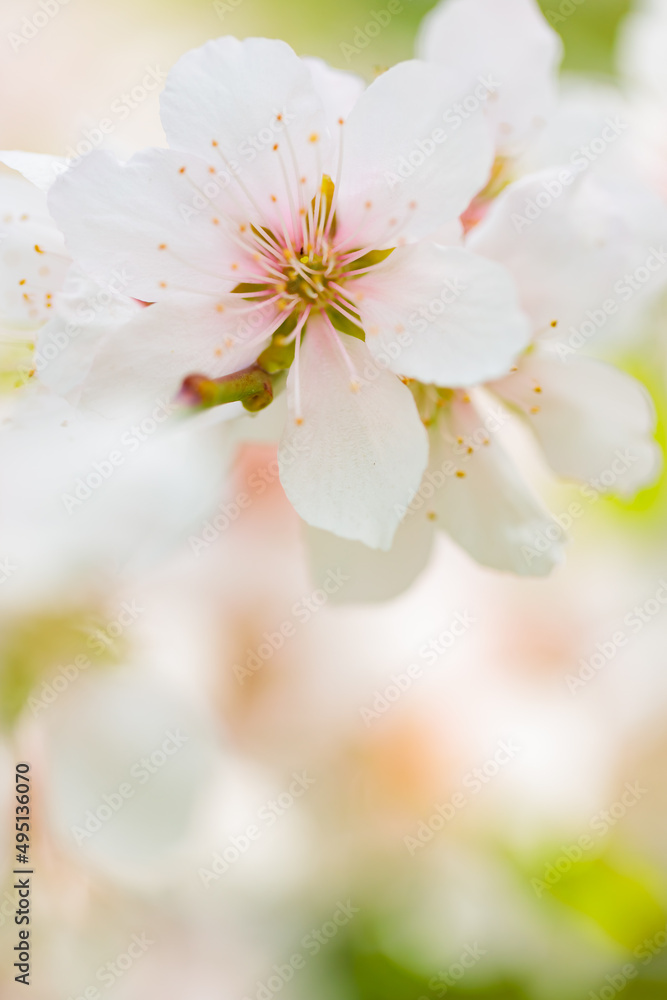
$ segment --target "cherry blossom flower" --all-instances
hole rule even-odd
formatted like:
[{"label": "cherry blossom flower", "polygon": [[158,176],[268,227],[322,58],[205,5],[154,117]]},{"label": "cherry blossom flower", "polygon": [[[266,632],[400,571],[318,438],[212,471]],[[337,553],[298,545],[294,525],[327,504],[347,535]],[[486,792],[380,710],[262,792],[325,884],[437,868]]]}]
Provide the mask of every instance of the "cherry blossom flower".
[{"label": "cherry blossom flower", "polygon": [[[660,40],[666,22],[663,15],[642,13],[630,18],[623,49],[623,63],[631,79],[642,84],[643,100],[628,100],[614,85],[568,74],[562,83],[557,79],[562,43],[533,0],[443,0],[423,21],[416,52],[426,60],[472,80],[488,77],[494,81],[494,90],[475,113],[484,113],[496,131],[496,157],[489,184],[475,197],[462,218],[467,231],[479,224],[504,188],[542,170],[561,168],[546,190],[537,192],[540,201],[535,214],[542,215],[545,202],[558,201],[565,188],[580,174],[593,173],[618,183],[613,210],[631,241],[638,237],[661,241],[665,223],[656,201],[642,183],[642,174],[650,176],[659,191],[665,185],[656,179],[661,169],[654,151],[659,148],[664,106],[660,108]],[[622,254],[628,246],[623,239],[616,242]],[[563,15],[548,16],[552,24]]]},{"label": "cherry blossom flower", "polygon": [[[625,372],[584,352],[589,343],[633,301],[632,274],[625,273],[642,259],[659,274],[667,262],[667,253],[647,242],[651,229],[645,207],[618,184],[611,185],[591,175],[578,176],[534,225],[516,226],[517,215],[559,172],[547,171],[507,187],[467,238],[477,254],[503,261],[513,275],[533,332],[532,342],[505,376],[472,388],[446,387],[414,381],[410,385],[429,434],[430,463],[415,500],[403,508],[403,519],[392,553],[370,553],[350,544],[344,547],[325,532],[310,532],[310,547],[316,574],[337,554],[357,580],[356,597],[380,599],[402,591],[417,575],[428,560],[436,528],[444,531],[481,565],[526,576],[547,574],[562,560],[566,531],[550,514],[521,467],[535,468],[539,453],[556,477],[579,486],[584,509],[607,492],[629,498],[654,481],[661,467],[661,453],[653,438],[656,420],[653,405],[644,387]],[[652,220],[664,228],[664,216]]]},{"label": "cherry blossom flower", "polygon": [[303,454],[298,462],[282,463],[281,480],[290,500],[307,521],[378,548],[388,548],[400,519],[394,511],[417,491],[427,460],[427,437],[405,377],[459,387],[502,376],[528,340],[527,321],[518,307],[513,283],[502,267],[455,246],[436,246],[429,237],[457,218],[488,179],[494,149],[486,122],[478,115],[447,131],[446,115],[461,93],[436,67],[413,61],[393,67],[359,95],[359,83],[316,63],[301,61],[282,41],[222,38],[185,55],[170,73],[162,100],[162,120],[171,149],[144,151],[122,166],[106,153],[93,153],[57,180],[49,204],[79,265],[106,283],[115,269],[129,272],[127,294],[152,305],[134,319],[97,340],[78,340],[87,398],[119,391],[176,394],[187,375],[232,380],[258,364],[280,384],[286,372],[289,414],[282,447]]}]

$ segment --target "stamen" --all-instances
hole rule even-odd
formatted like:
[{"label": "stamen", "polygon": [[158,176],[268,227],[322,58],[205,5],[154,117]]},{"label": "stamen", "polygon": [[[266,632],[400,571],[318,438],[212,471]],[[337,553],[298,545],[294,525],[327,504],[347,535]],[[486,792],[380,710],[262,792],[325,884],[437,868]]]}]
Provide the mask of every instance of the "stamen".
[{"label": "stamen", "polygon": [[339,119],[340,131],[340,140],[338,152],[338,158],[334,186],[334,192],[324,230],[324,235],[328,238],[335,214],[337,205],[341,181],[343,160],[344,146],[343,139],[344,133],[343,124],[344,126],[343,118]]},{"label": "stamen", "polygon": [[297,181],[296,186],[303,241],[304,249],[307,245],[308,241],[308,233],[306,220],[307,210],[303,188],[306,179],[300,176],[298,168],[298,163],[288,127],[286,125],[284,133],[291,159],[293,171]]},{"label": "stamen", "polygon": [[231,167],[227,159],[220,149],[217,141],[213,139],[212,145],[223,162],[228,173],[239,187],[257,213],[257,218],[262,218],[264,213],[247,187],[241,179]]},{"label": "stamen", "polygon": [[285,164],[283,160],[280,148],[278,142],[273,147],[278,156],[286,192],[290,209],[292,225],[292,237],[290,241],[294,240],[298,228],[303,229],[303,223],[300,215],[297,211],[294,201],[292,191]]},{"label": "stamen", "polygon": [[[241,315],[257,311],[263,309],[284,297],[282,293],[278,293],[272,297],[251,303],[244,307],[238,307],[234,305],[229,306],[230,311],[237,315]],[[281,323],[285,319],[284,314],[281,318]],[[244,302],[247,296],[243,295],[243,300]]]}]

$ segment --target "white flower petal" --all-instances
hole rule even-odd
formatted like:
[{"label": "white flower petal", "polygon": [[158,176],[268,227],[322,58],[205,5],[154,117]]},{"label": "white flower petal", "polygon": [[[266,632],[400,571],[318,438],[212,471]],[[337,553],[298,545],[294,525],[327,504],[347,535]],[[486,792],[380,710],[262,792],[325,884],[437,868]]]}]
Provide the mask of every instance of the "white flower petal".
[{"label": "white flower petal", "polygon": [[475,78],[492,77],[497,85],[496,95],[486,103],[486,110],[495,128],[499,149],[504,153],[512,153],[548,118],[556,102],[557,72],[562,53],[562,44],[558,35],[546,22],[535,0],[442,0],[422,21],[417,52],[422,58],[442,64],[453,76]]},{"label": "white flower petal", "polygon": [[75,390],[75,398],[80,384],[88,375],[100,345],[119,328],[143,312],[142,306],[135,300],[121,294],[119,290],[101,286],[73,266],[67,276],[62,290],[55,298],[53,312],[49,321],[39,332],[33,359],[33,367],[41,382],[60,395],[67,397]]},{"label": "white flower petal", "polygon": [[397,531],[390,551],[372,549],[362,543],[345,539],[326,531],[306,526],[305,537],[311,572],[316,585],[321,586],[332,569],[340,571],[348,578],[340,589],[331,594],[330,601],[335,604],[387,601],[405,592],[427,566],[433,545],[434,524],[422,515],[409,513]]},{"label": "white flower petal", "polygon": [[618,38],[618,61],[623,74],[629,82],[644,89],[661,104],[664,102],[667,85],[667,69],[664,56],[667,39],[667,10],[664,3],[655,2],[638,5],[625,19],[620,26]]},{"label": "white flower petal", "polygon": [[330,67],[323,59],[307,57],[302,60],[310,72],[313,84],[323,106],[330,133],[333,137],[337,137],[341,118],[345,121],[366,87],[363,78],[351,73]]},{"label": "white flower petal", "polygon": [[[302,346],[299,370],[293,365],[288,378],[289,417],[279,452],[280,476],[285,492],[298,513],[310,524],[375,548],[389,549],[403,510],[418,488],[428,457],[427,437],[410,391],[393,375],[370,366],[370,379],[363,376],[372,359],[362,341],[339,334],[340,345],[347,353],[359,376],[356,392],[349,369],[331,333],[319,319],[310,323]],[[302,424],[296,424],[295,387],[297,376],[300,383]]]},{"label": "white flower petal", "polygon": [[631,108],[618,86],[581,76],[567,76],[562,82],[557,106],[547,125],[512,163],[512,175],[517,178],[551,168],[556,164],[603,173],[607,176],[632,175],[637,138],[634,126],[630,118]]},{"label": "white flower petal", "polygon": [[[499,261],[510,269],[519,289],[522,305],[531,317],[535,333],[568,339],[585,325],[608,331],[614,322],[627,321],[629,310],[636,308],[645,295],[657,295],[667,279],[667,255],[663,242],[667,227],[667,210],[649,191],[636,184],[597,178],[588,173],[575,176],[570,168],[543,172],[511,185],[498,198],[483,222],[472,231],[467,245],[476,252]],[[633,276],[637,267],[642,269],[639,280]],[[550,326],[554,320],[559,324],[555,332]],[[605,302],[612,311],[605,313]]]},{"label": "white flower petal", "polygon": [[[58,180],[49,194],[49,207],[66,237],[68,247],[84,268],[106,282],[124,274],[127,293],[148,303],[181,291],[218,294],[230,289],[254,270],[253,260],[230,238],[225,221],[231,201],[222,181],[202,160],[169,150],[155,149],[139,153],[123,166],[111,155],[103,151],[92,152]],[[202,196],[208,183],[211,199]]]},{"label": "white flower petal", "polygon": [[[237,313],[228,296],[221,303],[205,297],[173,296],[170,301],[129,311],[121,305],[79,312],[79,322],[68,320],[66,311],[45,327],[38,340],[36,363],[43,381],[81,407],[106,415],[120,415],[159,399],[168,404],[174,400],[185,377],[197,373],[214,378],[243,369],[253,362],[268,343],[268,338],[262,336],[263,323],[259,331],[246,322],[247,317]],[[53,361],[47,360],[54,351],[50,344],[60,348]],[[77,307],[72,306],[70,314],[77,315]]]},{"label": "white flower petal", "polygon": [[9,151],[0,151],[0,162],[17,171],[38,188],[43,191],[47,191],[59,176],[64,173],[68,165],[68,160],[62,157],[15,150]]},{"label": "white flower petal", "polygon": [[660,467],[660,452],[653,438],[656,422],[652,402],[641,384],[625,373],[605,363],[584,357],[561,360],[553,352],[538,349],[521,360],[517,371],[491,387],[503,398],[525,413],[554,471],[564,478],[593,483],[596,489],[626,496],[631,495],[654,479]]},{"label": "white flower petal", "polygon": [[508,371],[517,355],[528,343],[530,332],[527,318],[520,310],[512,278],[504,268],[464,249],[422,243],[395,250],[382,266],[348,286],[364,297],[357,301],[370,352],[380,360],[389,358],[392,371],[424,382],[453,387],[477,384]]},{"label": "white flower petal", "polygon": [[229,36],[213,40],[185,54],[170,71],[161,99],[161,119],[170,146],[197,154],[226,172],[230,189],[247,214],[253,204],[259,206],[262,222],[280,229],[282,218],[291,214],[286,184],[294,201],[298,196],[301,177],[305,177],[306,202],[310,200],[320,182],[323,170],[330,170],[328,159],[330,143],[323,106],[316,92],[309,69],[285,42],[260,38],[238,39]]},{"label": "white flower petal", "polygon": [[436,524],[445,531],[478,562],[486,566],[524,576],[540,576],[548,574],[561,559],[561,532],[546,510],[522,479],[502,445],[497,440],[474,403],[456,398],[432,431],[429,472],[433,482],[443,481],[429,502],[437,516]]},{"label": "white flower petal", "polygon": [[63,238],[49,214],[44,193],[22,178],[14,175],[1,175],[0,180],[0,320],[10,326],[29,331],[36,329],[49,318],[53,297],[61,288],[71,262],[65,250]]},{"label": "white flower petal", "polygon": [[95,593],[117,573],[143,572],[173,549],[214,510],[232,453],[228,446],[226,429],[200,427],[167,420],[169,409],[153,399],[149,407],[119,421],[83,415],[34,381],[20,393],[9,417],[0,429],[0,467],[3,476],[0,494],[0,550],[17,568],[0,592],[3,604],[67,606],[67,602]]},{"label": "white flower petal", "polygon": [[416,61],[399,64],[377,78],[359,98],[345,125],[343,166],[339,201],[340,235],[347,240],[357,237],[358,245],[395,246],[399,238],[413,239],[432,233],[461,214],[472,199],[487,183],[493,159],[492,137],[481,108],[464,119],[453,110],[467,92],[445,83],[442,72],[437,67]]}]

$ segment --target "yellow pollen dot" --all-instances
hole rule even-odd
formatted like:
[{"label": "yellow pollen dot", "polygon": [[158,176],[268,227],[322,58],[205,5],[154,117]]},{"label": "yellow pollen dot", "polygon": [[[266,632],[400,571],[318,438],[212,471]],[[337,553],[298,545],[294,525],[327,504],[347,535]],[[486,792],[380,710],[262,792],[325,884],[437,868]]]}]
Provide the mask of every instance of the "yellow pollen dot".
[{"label": "yellow pollen dot", "polygon": [[271,200],[274,204],[275,203],[277,202],[277,198],[275,195],[271,195]]},{"label": "yellow pollen dot", "polygon": [[220,313],[224,312],[224,306],[220,303],[219,302],[216,306],[216,310],[219,314]]},{"label": "yellow pollen dot", "polygon": [[234,271],[238,270],[239,265],[237,264],[239,263],[232,263],[231,268]]},{"label": "yellow pollen dot", "polygon": [[216,357],[218,357],[222,356],[223,352],[221,348],[217,348],[214,353]]},{"label": "yellow pollen dot", "polygon": [[178,169],[180,174],[184,174],[186,171],[186,167],[184,166]]},{"label": "yellow pollen dot", "polygon": [[514,366],[510,369],[510,373],[514,373],[518,371],[518,367]]},{"label": "yellow pollen dot", "polygon": [[458,437],[457,440],[457,444],[462,445],[463,443],[463,439],[462,437]]},{"label": "yellow pollen dot", "polygon": [[52,304],[51,302],[47,302],[46,304],[46,308],[52,308]]},{"label": "yellow pollen dot", "polygon": [[542,389],[540,386],[536,386],[533,391],[538,394],[542,393]]},{"label": "yellow pollen dot", "polygon": [[295,418],[295,424],[298,426],[300,426],[304,423],[303,418],[299,417]]},{"label": "yellow pollen dot", "polygon": [[227,337],[225,341],[225,345],[227,348],[231,348],[233,346],[233,342],[232,338]]},{"label": "yellow pollen dot", "polygon": [[212,220],[212,223],[215,225],[219,225],[220,220],[216,217],[215,216]]},{"label": "yellow pollen dot", "polygon": [[365,202],[365,207],[366,209],[370,209],[372,206],[372,201],[369,200]]},{"label": "yellow pollen dot", "polygon": [[317,133],[313,133],[309,136],[309,141],[312,143],[318,142],[319,136]]},{"label": "yellow pollen dot", "polygon": [[558,321],[557,320],[553,320],[552,322],[551,320],[550,326],[554,328],[558,325]]},{"label": "yellow pollen dot", "polygon": [[300,179],[301,184],[306,184],[307,182],[307,178],[304,176],[303,175]]},{"label": "yellow pollen dot", "polygon": [[350,382],[350,388],[353,393],[358,393],[361,387],[359,382],[355,380],[354,380]]},{"label": "yellow pollen dot", "polygon": [[252,259],[257,262],[261,260],[262,258],[261,253],[257,252],[252,255]]},{"label": "yellow pollen dot", "polygon": [[217,147],[218,145],[218,141],[214,140],[212,140],[212,143],[211,143],[213,147]]},{"label": "yellow pollen dot", "polygon": [[34,249],[37,253],[42,254],[45,252],[38,244],[34,244]]},{"label": "yellow pollen dot", "polygon": [[467,449],[467,453],[469,454],[473,454],[474,450],[472,446],[469,446]]},{"label": "yellow pollen dot", "polygon": [[209,166],[208,170],[210,174],[215,174],[216,170],[214,166]]},{"label": "yellow pollen dot", "polygon": [[279,144],[277,143],[275,143],[272,148],[273,148],[273,151],[277,151],[279,148]]},{"label": "yellow pollen dot", "polygon": [[283,119],[283,115],[281,114],[277,114],[276,119],[278,121],[282,121]]},{"label": "yellow pollen dot", "polygon": [[28,293],[24,292],[22,297],[26,302],[29,301],[30,301],[30,297]]},{"label": "yellow pollen dot", "polygon": [[531,406],[530,413],[532,414],[536,414],[540,412],[540,408],[536,406],[532,407]]},{"label": "yellow pollen dot", "polygon": [[25,285],[26,281],[26,279],[22,279],[19,281],[19,285],[21,286]]},{"label": "yellow pollen dot", "polygon": [[342,117],[338,119],[338,123],[339,125],[343,125],[344,124],[344,120]]},{"label": "yellow pollen dot", "polygon": [[466,395],[462,397],[462,401],[465,403],[470,403],[470,397],[467,395]]},{"label": "yellow pollen dot", "polygon": [[455,475],[459,478],[464,478],[467,476],[466,475],[465,471],[461,470],[457,470]]},{"label": "yellow pollen dot", "polygon": [[247,227],[244,223],[239,226],[239,230],[242,234],[243,233],[247,231]]},{"label": "yellow pollen dot", "polygon": [[429,520],[434,521],[437,519],[437,514],[433,511],[429,511],[426,516]]},{"label": "yellow pollen dot", "polygon": [[160,250],[164,250],[167,248],[167,244],[166,243],[162,243],[158,245],[158,249]]},{"label": "yellow pollen dot", "polygon": [[299,214],[303,217],[306,213],[306,209],[303,207],[302,206],[299,210]]},{"label": "yellow pollen dot", "polygon": [[46,293],[45,296],[46,299],[48,300],[52,298],[52,293]]},{"label": "yellow pollen dot", "polygon": [[163,281],[162,280],[159,284],[159,287],[164,288],[168,287],[167,286],[167,283]]}]

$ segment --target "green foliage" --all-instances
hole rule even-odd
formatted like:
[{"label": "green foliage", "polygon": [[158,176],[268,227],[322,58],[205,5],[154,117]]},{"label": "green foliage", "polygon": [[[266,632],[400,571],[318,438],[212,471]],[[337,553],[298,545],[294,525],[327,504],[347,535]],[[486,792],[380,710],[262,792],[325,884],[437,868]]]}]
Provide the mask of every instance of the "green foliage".
[{"label": "green foliage", "polygon": [[644,939],[653,937],[666,928],[667,914],[643,879],[638,876],[622,871],[609,860],[602,857],[573,864],[571,868],[550,890],[551,895],[566,905],[590,918],[613,940],[630,950],[639,945]]},{"label": "green foliage", "polygon": [[95,626],[103,626],[102,621],[93,621],[89,613],[79,614],[73,613],[18,619],[12,626],[5,628],[0,647],[0,726],[5,730],[10,730],[14,725],[32,693],[43,681],[47,680],[64,664],[72,663],[77,656],[84,654],[90,661],[101,665],[112,659],[117,650],[110,648],[101,656],[91,656],[88,640],[95,630]]},{"label": "green foliage", "polygon": [[571,71],[589,71],[612,74],[614,70],[614,47],[617,29],[620,21],[631,9],[630,0],[539,0],[542,10],[554,29],[561,35],[565,46],[564,69]]}]

